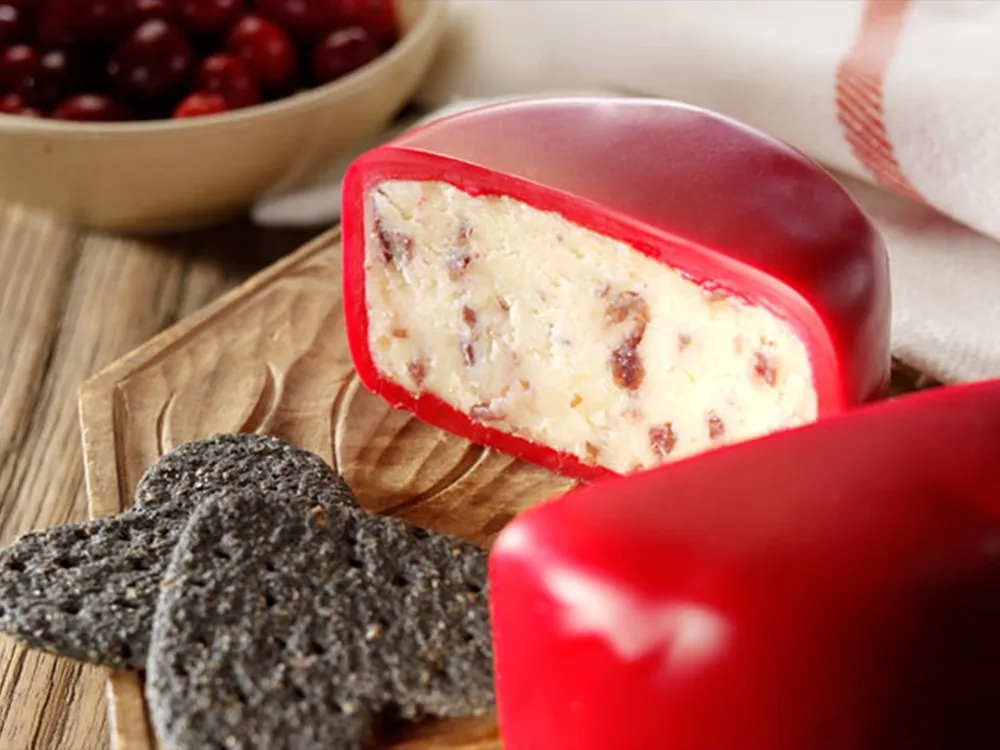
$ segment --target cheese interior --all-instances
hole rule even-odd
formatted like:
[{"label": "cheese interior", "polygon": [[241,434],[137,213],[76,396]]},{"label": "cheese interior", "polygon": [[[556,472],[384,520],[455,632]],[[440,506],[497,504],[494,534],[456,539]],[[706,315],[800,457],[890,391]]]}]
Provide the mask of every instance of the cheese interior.
[{"label": "cheese interior", "polygon": [[788,324],[768,311],[710,291],[622,243],[506,197],[474,197],[442,182],[385,181],[369,193],[366,217],[366,281],[370,347],[380,373],[412,392],[426,391],[489,425],[619,472],[634,470],[816,419],[817,402],[807,350]]}]

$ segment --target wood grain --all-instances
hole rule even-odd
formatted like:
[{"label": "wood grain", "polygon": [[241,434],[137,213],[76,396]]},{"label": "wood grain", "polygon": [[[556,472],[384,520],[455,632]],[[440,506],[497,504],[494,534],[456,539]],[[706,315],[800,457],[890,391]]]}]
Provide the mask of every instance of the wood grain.
[{"label": "wood grain", "polygon": [[[346,477],[364,507],[374,512],[400,516],[422,526],[453,534],[488,547],[499,530],[520,510],[572,486],[570,481],[534,466],[514,460],[421,423],[407,413],[392,409],[360,386],[349,357],[340,292],[341,284],[339,234],[335,231],[320,238],[235,291],[151,341],[87,383],[81,390],[81,410],[91,511],[95,516],[116,513],[128,506],[137,479],[156,458],[177,445],[218,432],[258,432],[281,437],[320,454]],[[481,750],[499,747],[492,720],[473,719],[433,723],[383,740],[386,746],[411,750],[442,748]],[[141,681],[134,675],[114,675],[111,684],[116,743],[119,750],[153,750],[155,743],[141,701]]]},{"label": "wood grain", "polygon": [[[207,232],[147,241],[76,231],[39,214],[0,204],[0,545],[28,531],[86,519],[87,512],[76,405],[77,389],[82,380],[307,240],[308,233],[263,231],[242,223]],[[0,637],[0,747],[4,750],[103,750],[110,746],[105,696],[106,672],[24,648]]]},{"label": "wood grain", "polygon": [[[87,511],[76,409],[78,383],[183,318],[185,327],[203,305],[304,242],[309,233],[265,231],[240,223],[216,230],[150,241],[74,231],[38,214],[0,205],[0,545],[24,532],[85,519]],[[4,750],[103,750],[110,745],[105,696],[106,672],[29,650],[0,637],[0,747]],[[399,414],[384,411],[378,420],[357,421],[354,412],[366,413],[364,392],[344,401],[339,413],[357,431],[352,439],[341,441],[338,455],[344,466],[375,497],[384,498],[388,508],[407,501],[400,484],[378,469],[379,465],[396,459],[392,442],[379,446],[366,432],[422,430]],[[429,454],[414,463],[421,468],[407,481],[424,493],[432,490],[448,473],[481,458],[474,447],[425,439],[419,442]],[[120,711],[110,716],[112,730],[119,716],[132,720],[145,710],[136,675],[120,674],[114,684],[133,687],[116,693]],[[287,402],[271,417],[276,431],[302,429],[296,414],[311,402],[302,390],[302,402]],[[469,721],[463,728],[467,750],[489,747],[488,728]],[[416,750],[437,727],[428,725],[396,746]],[[91,463],[91,485],[107,482],[106,467]],[[293,385],[305,370],[308,357],[291,370],[286,382]],[[122,497],[113,483],[102,503],[113,507]],[[419,521],[420,506],[396,509]],[[899,380],[898,391],[913,387],[906,375]],[[283,323],[305,336],[291,317]],[[176,441],[182,432],[171,432],[166,438]],[[505,517],[496,515],[492,524],[500,525]],[[307,289],[311,281],[294,282]]]},{"label": "wood grain", "polygon": [[[453,534],[486,546],[513,515],[528,506],[572,486],[568,479],[488,450],[420,423],[407,413],[394,410],[360,386],[348,353],[340,288],[341,282],[339,234],[332,231],[151,341],[86,383],[81,389],[80,406],[88,490],[93,516],[115,514],[130,505],[132,492],[143,472],[163,453],[183,443],[219,432],[256,432],[280,437],[317,453],[345,476],[363,506],[373,512],[399,516],[425,527]],[[386,746],[411,750],[441,748],[480,750],[497,747],[495,723],[490,718],[432,722],[382,739]],[[115,746],[121,750],[151,750],[156,746],[141,701],[141,681],[134,675],[114,674],[110,680]]]}]

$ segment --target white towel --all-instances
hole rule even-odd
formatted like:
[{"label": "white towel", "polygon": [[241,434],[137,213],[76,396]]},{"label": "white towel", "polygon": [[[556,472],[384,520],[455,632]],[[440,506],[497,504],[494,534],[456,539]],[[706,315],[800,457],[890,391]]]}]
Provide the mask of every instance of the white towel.
[{"label": "white towel", "polygon": [[[859,200],[882,230],[891,251],[895,355],[945,383],[1000,376],[1000,195],[1000,85],[1000,2],[989,0],[452,0],[445,44],[417,99],[427,109],[480,105],[480,98],[571,92],[667,97],[719,111],[791,143],[826,164]],[[357,147],[311,187],[261,202],[253,215],[263,224],[323,225],[339,219],[339,180],[349,159],[413,123],[409,121]]]}]

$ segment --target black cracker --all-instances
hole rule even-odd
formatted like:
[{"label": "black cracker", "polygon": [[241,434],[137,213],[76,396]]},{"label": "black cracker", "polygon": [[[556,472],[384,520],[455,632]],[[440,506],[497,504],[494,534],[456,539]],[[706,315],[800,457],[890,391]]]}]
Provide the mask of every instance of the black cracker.
[{"label": "black cracker", "polygon": [[28,645],[82,661],[114,667],[140,669],[145,666],[152,621],[161,580],[174,547],[193,510],[208,496],[224,488],[234,491],[273,491],[310,498],[325,507],[356,504],[350,489],[320,457],[276,439],[254,435],[222,435],[184,445],[159,459],[144,475],[137,486],[134,509],[116,516],[25,535],[0,553],[0,631]]},{"label": "black cracker", "polygon": [[493,708],[492,650],[486,589],[486,552],[467,542],[421,530],[401,520],[372,515],[348,506],[330,507],[280,495],[239,496],[228,492],[199,506],[174,551],[155,618],[145,694],[163,750],[267,748],[271,750],[359,750],[370,747],[380,720],[481,715]]}]

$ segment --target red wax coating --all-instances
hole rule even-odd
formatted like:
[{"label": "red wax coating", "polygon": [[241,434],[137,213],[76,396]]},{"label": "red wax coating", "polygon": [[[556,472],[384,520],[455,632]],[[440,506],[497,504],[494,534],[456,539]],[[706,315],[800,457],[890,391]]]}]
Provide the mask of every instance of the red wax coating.
[{"label": "red wax coating", "polygon": [[864,407],[811,424],[628,476],[606,479],[530,510],[503,529],[491,552],[489,576],[500,724],[504,750],[636,750],[950,750],[1000,747],[1000,487],[1000,381],[944,388]]},{"label": "red wax coating", "polygon": [[821,416],[886,395],[890,374],[890,298],[888,261],[881,238],[852,198],[817,163],[778,141],[718,114],[662,100],[582,98],[526,100],[487,107],[431,122],[359,157],[347,171],[343,187],[344,295],[352,356],[362,384],[397,407],[405,408],[432,425],[568,475],[591,479],[609,472],[475,421],[426,393],[418,397],[379,375],[369,350],[365,284],[364,198],[375,184],[388,179],[445,181],[473,195],[506,195],[544,211],[554,211],[574,223],[621,241],[701,282],[767,308],[789,322],[808,347]]}]

